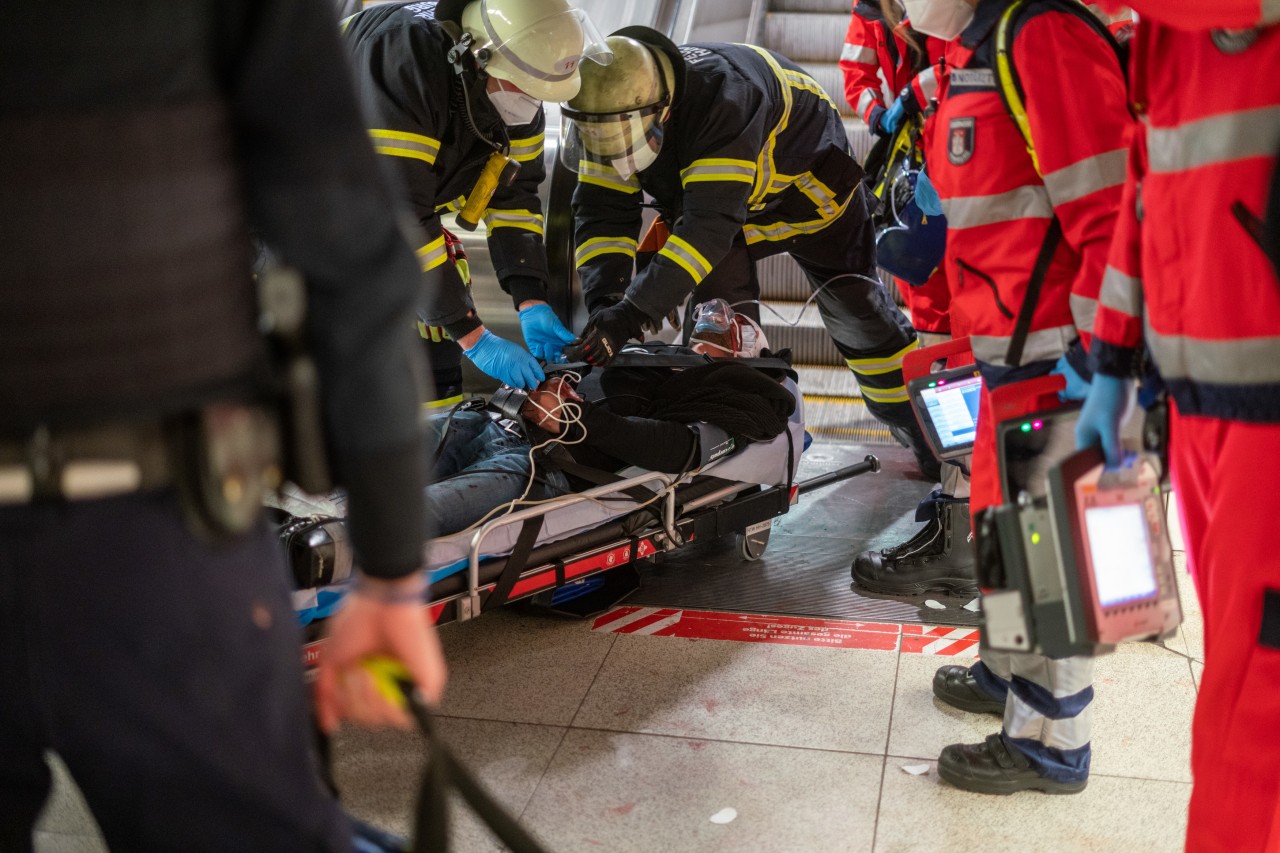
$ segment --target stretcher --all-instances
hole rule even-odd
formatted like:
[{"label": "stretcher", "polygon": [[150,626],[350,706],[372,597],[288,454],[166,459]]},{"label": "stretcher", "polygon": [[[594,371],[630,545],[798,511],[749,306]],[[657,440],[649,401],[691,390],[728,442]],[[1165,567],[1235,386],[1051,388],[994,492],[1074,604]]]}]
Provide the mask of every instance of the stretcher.
[{"label": "stretcher", "polygon": [[[619,480],[490,519],[477,527],[426,542],[423,569],[428,573],[431,616],[436,622],[465,621],[507,603],[588,582],[592,577],[647,561],[695,542],[737,533],[741,557],[756,560],[766,552],[772,520],[788,511],[802,491],[880,469],[875,456],[801,484],[794,481],[806,440],[802,397],[792,380],[785,381],[799,403],[784,432],[769,442],[754,443],[684,475],[629,469],[618,472]],[[311,627],[335,610],[347,588],[346,583],[294,591],[294,603],[300,622]],[[339,499],[310,497],[297,491],[284,491],[274,505],[296,517],[345,514]]]}]

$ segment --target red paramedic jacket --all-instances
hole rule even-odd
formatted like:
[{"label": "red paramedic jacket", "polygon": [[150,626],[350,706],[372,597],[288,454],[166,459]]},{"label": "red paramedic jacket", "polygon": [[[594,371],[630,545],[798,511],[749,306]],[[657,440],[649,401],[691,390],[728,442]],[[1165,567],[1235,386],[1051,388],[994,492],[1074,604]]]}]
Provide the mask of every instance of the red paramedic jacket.
[{"label": "red paramedic jacket", "polygon": [[943,53],[946,42],[928,36],[925,46],[929,64],[917,74],[915,69],[914,54],[903,36],[891,30],[881,11],[878,0],[856,0],[838,66],[843,73],[846,100],[870,127],[875,108],[885,109],[907,85],[911,85],[921,109],[927,107],[937,93],[938,59]]},{"label": "red paramedic jacket", "polygon": [[[1129,376],[1145,343],[1181,414],[1270,423],[1280,422],[1280,282],[1251,227],[1265,212],[1267,194],[1280,146],[1280,90],[1273,80],[1280,66],[1280,26],[1232,31],[1187,27],[1236,26],[1262,20],[1258,2],[1207,3],[1177,14],[1158,3],[1153,11],[1166,20],[1177,18],[1178,29],[1153,21],[1141,10],[1132,54],[1133,95],[1143,123],[1130,152],[1130,174],[1100,299],[1093,356],[1100,372]],[[1273,19],[1280,18],[1280,9],[1268,3]]]},{"label": "red paramedic jacket", "polygon": [[947,56],[950,66],[942,85],[938,110],[928,129],[926,159],[930,176],[942,200],[949,227],[945,269],[952,286],[951,311],[966,318],[976,358],[989,365],[1002,366],[1035,261],[1054,215],[1061,221],[1063,238],[1049,267],[1022,356],[1022,363],[1059,359],[1078,335],[1088,344],[1122,188],[1133,119],[1128,109],[1125,77],[1116,53],[1090,24],[1052,2],[1034,2],[1021,15],[1013,36],[1012,59],[1023,89],[1030,130],[1044,178],[1038,174],[1020,132],[1001,99],[995,67],[995,25],[1013,0],[981,0],[973,21]]}]

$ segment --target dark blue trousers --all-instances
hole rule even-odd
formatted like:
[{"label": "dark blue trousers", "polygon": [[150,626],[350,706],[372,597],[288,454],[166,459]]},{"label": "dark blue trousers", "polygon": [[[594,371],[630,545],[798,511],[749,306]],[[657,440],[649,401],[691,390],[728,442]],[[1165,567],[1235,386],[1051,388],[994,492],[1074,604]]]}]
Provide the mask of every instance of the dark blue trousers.
[{"label": "dark blue trousers", "polygon": [[0,850],[29,850],[31,829],[50,788],[43,752],[52,749],[64,759],[113,850],[231,851],[350,851],[352,834],[347,820],[320,780],[300,657],[300,637],[289,600],[289,582],[277,539],[265,526],[235,541],[206,545],[184,528],[175,496],[167,491],[95,501],[0,507]]}]

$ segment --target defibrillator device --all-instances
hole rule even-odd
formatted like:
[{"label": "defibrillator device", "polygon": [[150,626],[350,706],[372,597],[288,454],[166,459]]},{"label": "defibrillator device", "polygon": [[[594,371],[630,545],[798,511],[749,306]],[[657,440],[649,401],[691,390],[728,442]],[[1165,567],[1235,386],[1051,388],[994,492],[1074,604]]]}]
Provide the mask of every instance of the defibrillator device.
[{"label": "defibrillator device", "polygon": [[[968,338],[959,338],[930,347],[913,350],[903,358],[903,372],[911,406],[931,451],[940,460],[958,459],[971,454],[976,436],[980,397],[983,385],[980,372],[974,363]],[[935,365],[946,364],[945,369],[935,370]]]},{"label": "defibrillator device", "polygon": [[1121,642],[1169,637],[1182,621],[1158,465],[1149,454],[1132,454],[1118,469],[1106,469],[1099,449],[1072,451],[1079,406],[1074,404],[1002,422],[997,430],[1000,467],[1006,503],[985,513],[979,532],[979,580],[983,587],[984,645],[994,650],[1032,652],[1052,657],[1105,655]]}]

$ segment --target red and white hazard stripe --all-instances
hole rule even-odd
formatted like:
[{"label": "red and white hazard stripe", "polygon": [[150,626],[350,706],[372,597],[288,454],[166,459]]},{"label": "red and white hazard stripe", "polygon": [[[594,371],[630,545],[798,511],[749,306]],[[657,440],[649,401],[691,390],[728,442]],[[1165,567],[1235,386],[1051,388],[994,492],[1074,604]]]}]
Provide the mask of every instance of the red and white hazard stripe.
[{"label": "red and white hazard stripe", "polygon": [[980,631],[972,628],[938,627],[909,625],[903,627],[901,652],[941,656],[953,656],[963,654],[976,654]]}]

